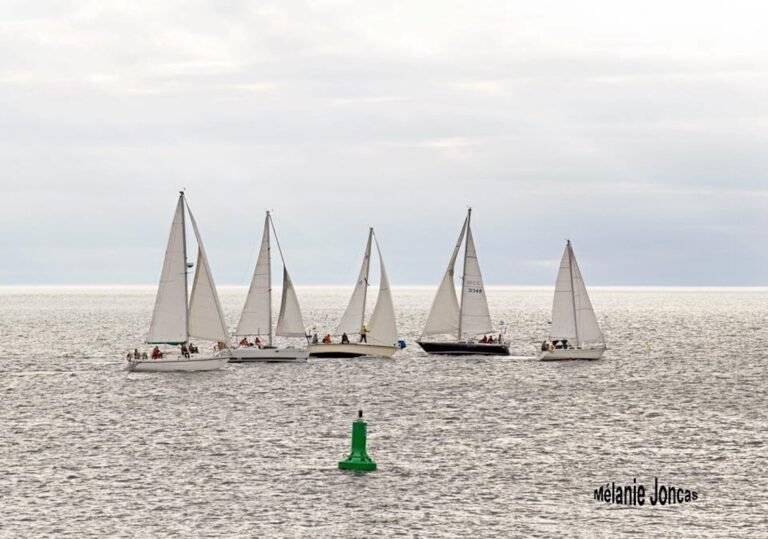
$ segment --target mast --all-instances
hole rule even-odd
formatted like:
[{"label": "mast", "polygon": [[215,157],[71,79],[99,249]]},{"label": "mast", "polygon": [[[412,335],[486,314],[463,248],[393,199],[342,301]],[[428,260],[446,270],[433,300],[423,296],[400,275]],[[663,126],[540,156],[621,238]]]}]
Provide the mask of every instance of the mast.
[{"label": "mast", "polygon": [[567,245],[569,265],[569,269],[571,289],[574,326],[576,338],[576,342],[577,346],[580,346],[579,332],[578,327],[578,322],[575,299],[575,290],[573,274],[573,254],[571,246],[570,240],[567,240]]},{"label": "mast", "polygon": [[467,244],[469,236],[471,215],[471,207],[468,208],[466,230],[464,252],[462,275],[462,284],[459,310],[458,331],[457,340],[461,340],[462,334],[462,321],[463,313],[464,293],[466,272],[467,260]]},{"label": "mast", "polygon": [[184,266],[184,276],[185,292],[184,296],[185,302],[185,316],[186,338],[185,342],[189,342],[189,307],[188,284],[188,269],[189,269],[187,257],[186,227],[185,222],[185,208],[186,202],[183,189],[180,193],[180,197],[182,201],[181,208],[181,224],[183,252]]},{"label": "mast", "polygon": [[272,292],[271,269],[271,254],[270,231],[271,216],[270,211],[266,211],[266,218],[264,234],[266,235],[267,245],[267,264],[268,290],[267,299],[269,308],[268,311],[268,343],[271,347],[273,343],[272,312]]},{"label": "mast", "polygon": [[369,285],[370,259],[371,254],[372,240],[373,235],[374,231],[373,227],[369,227],[369,237],[367,243],[366,249],[365,258],[368,262],[364,278],[365,284],[363,291],[362,313],[361,317],[360,330],[365,326],[365,314],[367,295],[367,289]]}]

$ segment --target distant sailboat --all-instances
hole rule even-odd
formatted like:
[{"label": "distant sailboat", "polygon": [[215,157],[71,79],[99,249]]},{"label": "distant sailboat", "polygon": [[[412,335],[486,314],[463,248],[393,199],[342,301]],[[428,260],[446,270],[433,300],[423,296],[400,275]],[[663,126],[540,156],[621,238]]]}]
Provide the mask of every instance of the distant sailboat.
[{"label": "distant sailboat", "polygon": [[[493,329],[473,237],[470,224],[471,212],[470,207],[445,273],[435,297],[421,337],[417,342],[427,353],[442,355],[509,355],[509,346],[502,341],[502,336],[498,335],[498,341],[488,343],[467,340],[466,336],[492,333]],[[457,299],[454,281],[455,266],[459,251],[465,238],[462,284],[461,289],[461,302]],[[425,337],[446,334],[455,335],[457,339],[446,341],[424,341]]]},{"label": "distant sailboat", "polygon": [[560,264],[556,282],[552,313],[550,340],[543,343],[539,355],[539,360],[597,360],[601,358],[606,348],[604,337],[598,323],[569,239]]},{"label": "distant sailboat", "polygon": [[[214,341],[229,346],[229,338],[223,314],[198,227],[182,191],[178,201],[167,246],[150,327],[146,343],[183,346],[190,349],[190,337]],[[226,365],[228,358],[216,356],[198,357],[190,353],[188,358],[180,354],[176,357],[162,357],[155,359],[141,359],[130,355],[127,370],[139,372],[180,371],[202,371],[218,369]],[[188,299],[188,269],[194,266],[187,261],[186,229],[185,217],[188,212],[198,247],[197,264],[191,295]]]},{"label": "distant sailboat", "polygon": [[[336,335],[359,335],[361,340],[365,339],[366,342],[333,343],[313,343],[309,348],[310,357],[357,357],[366,356],[391,357],[398,349],[398,339],[394,308],[388,279],[379,245],[372,228],[370,228],[363,261],[357,282],[348,306],[336,330]],[[380,264],[380,280],[377,301],[367,327],[365,325],[365,311],[372,245],[375,240]]]},{"label": "distant sailboat", "polygon": [[[251,284],[236,332],[236,336],[246,336],[266,337],[267,341],[266,345],[240,346],[230,351],[230,363],[258,362],[292,362],[307,361],[308,350],[290,347],[280,348],[273,346],[273,335],[306,339],[306,333],[297,296],[287,270],[270,212],[266,212],[261,246]],[[276,242],[283,266],[282,299],[276,328],[273,332],[271,270],[271,250],[270,231],[274,232]]]}]

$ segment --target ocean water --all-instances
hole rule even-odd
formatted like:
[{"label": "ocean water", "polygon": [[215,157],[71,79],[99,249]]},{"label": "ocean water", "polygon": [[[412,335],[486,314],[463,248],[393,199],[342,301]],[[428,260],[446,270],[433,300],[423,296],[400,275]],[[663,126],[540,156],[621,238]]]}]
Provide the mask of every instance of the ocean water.
[{"label": "ocean water", "polygon": [[[401,288],[393,290],[401,333],[409,345],[393,359],[311,360],[305,365],[230,365],[222,371],[203,373],[129,374],[123,370],[125,353],[144,341],[155,293],[151,288],[2,288],[0,298],[0,537],[168,537],[462,537],[659,536],[768,537],[768,448],[765,443],[768,420],[768,290],[595,289],[591,296],[611,350],[598,362],[540,363],[532,355],[548,329],[551,289],[489,288],[492,317],[506,322],[515,358],[439,358],[425,356],[415,344],[435,289]],[[626,485],[636,480],[652,490],[654,481],[698,492],[697,501],[683,504],[631,507],[595,501],[592,491],[607,482]],[[305,319],[320,332],[330,330],[345,306],[350,289],[299,288]],[[380,469],[367,475],[342,472],[335,467],[349,450],[351,423],[362,407],[369,429],[368,450]],[[244,288],[225,288],[221,299],[233,325],[245,295]]]}]

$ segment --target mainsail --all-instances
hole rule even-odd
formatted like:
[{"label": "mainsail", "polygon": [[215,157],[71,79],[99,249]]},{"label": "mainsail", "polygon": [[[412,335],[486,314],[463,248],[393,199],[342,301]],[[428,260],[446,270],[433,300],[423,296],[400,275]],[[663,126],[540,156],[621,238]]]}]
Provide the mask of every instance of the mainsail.
[{"label": "mainsail", "polygon": [[552,314],[551,339],[556,340],[566,339],[579,346],[587,344],[604,344],[604,337],[600,329],[570,242],[568,240],[561,262],[556,282]]},{"label": "mainsail", "polygon": [[343,333],[352,334],[359,334],[361,329],[364,324],[366,298],[370,265],[370,259],[372,243],[373,229],[371,228],[369,233],[364,256],[360,272],[352,296],[345,312],[336,330],[337,336]]},{"label": "mainsail", "polygon": [[380,275],[379,292],[375,306],[369,322],[367,339],[367,343],[388,346],[393,346],[397,344],[397,331],[394,307],[388,278],[381,253],[380,247],[376,239],[376,244],[380,265]]},{"label": "mainsail", "polygon": [[422,336],[445,334],[458,334],[459,320],[459,304],[456,294],[454,280],[456,259],[464,238],[467,226],[467,220],[465,219],[457,242],[445,273],[435,297],[423,331]]},{"label": "mainsail", "polygon": [[255,269],[247,297],[236,332],[237,335],[271,335],[271,269],[269,216],[268,212],[265,221],[261,245]]},{"label": "mainsail", "polygon": [[188,338],[186,254],[184,223],[184,203],[182,194],[179,198],[173,220],[166,250],[151,323],[146,343],[153,344],[178,344],[186,342]]},{"label": "mainsail", "polygon": [[229,335],[217,292],[203,244],[194,216],[187,204],[187,209],[198,246],[197,267],[189,307],[189,335],[198,338],[212,340],[230,345]]}]

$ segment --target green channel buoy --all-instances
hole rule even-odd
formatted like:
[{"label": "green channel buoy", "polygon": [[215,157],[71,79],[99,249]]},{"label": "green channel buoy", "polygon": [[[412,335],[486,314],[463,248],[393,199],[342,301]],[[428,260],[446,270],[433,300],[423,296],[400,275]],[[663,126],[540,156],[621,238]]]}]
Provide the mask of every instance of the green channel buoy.
[{"label": "green channel buoy", "polygon": [[369,457],[366,450],[367,428],[367,423],[363,421],[363,412],[359,409],[358,418],[353,424],[352,433],[352,448],[348,457],[344,460],[338,463],[338,468],[342,470],[365,471],[375,471],[377,467],[376,463]]}]

